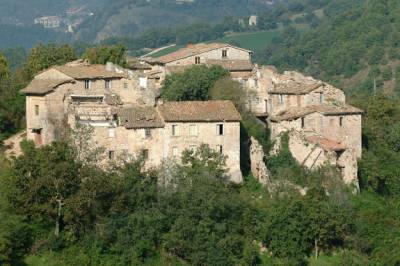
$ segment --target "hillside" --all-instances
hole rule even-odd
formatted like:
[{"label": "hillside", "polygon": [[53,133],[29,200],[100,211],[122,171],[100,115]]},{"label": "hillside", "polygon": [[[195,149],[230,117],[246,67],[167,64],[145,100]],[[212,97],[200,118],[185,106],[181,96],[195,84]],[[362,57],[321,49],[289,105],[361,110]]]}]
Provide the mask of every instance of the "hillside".
[{"label": "hillside", "polygon": [[259,61],[268,64],[274,64],[281,69],[296,69],[335,83],[348,89],[357,89],[357,91],[371,92],[375,90],[383,90],[390,93],[400,91],[400,70],[399,66],[400,38],[400,2],[395,0],[372,0],[368,1],[356,1],[346,7],[343,12],[332,16],[319,26],[309,31],[301,33],[294,30],[288,31],[266,49],[263,53],[259,53]]},{"label": "hillside", "polygon": [[[53,1],[45,0],[37,0],[34,4],[19,0],[14,1],[4,0],[0,2],[0,30],[4,33],[15,33],[4,35],[9,37],[0,47],[9,47],[15,45],[23,45],[29,48],[30,43],[37,43],[42,38],[44,42],[53,41],[83,41],[90,42],[103,40],[113,36],[127,36],[132,37],[150,28],[173,26],[180,26],[196,22],[217,22],[228,16],[238,17],[243,16],[248,16],[260,10],[268,9],[274,1],[256,0],[208,0],[202,1],[154,0],[150,1],[138,0],[118,0],[114,1],[96,0],[85,1],[81,0],[57,0]],[[33,27],[35,19],[52,17],[60,24],[53,28]],[[24,36],[23,32],[32,32],[34,36]],[[40,37],[35,39],[35,35]]]}]

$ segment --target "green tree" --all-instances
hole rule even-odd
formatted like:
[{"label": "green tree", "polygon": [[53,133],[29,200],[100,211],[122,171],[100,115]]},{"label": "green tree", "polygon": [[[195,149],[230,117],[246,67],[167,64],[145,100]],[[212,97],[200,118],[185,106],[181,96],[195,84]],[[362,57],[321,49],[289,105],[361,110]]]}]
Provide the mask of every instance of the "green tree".
[{"label": "green tree", "polygon": [[110,62],[123,66],[127,65],[126,64],[126,49],[124,46],[120,45],[116,45],[108,46],[103,45],[101,46],[91,48],[87,48],[83,56],[84,58],[88,59],[91,64],[107,64],[105,63]]},{"label": "green tree", "polygon": [[75,51],[71,46],[66,44],[64,45],[49,44],[47,45],[40,44],[32,48],[28,56],[27,63],[25,67],[25,71],[31,76],[32,76],[40,71],[48,68],[55,65],[62,65],[68,62],[72,61],[76,59]]},{"label": "green tree", "polygon": [[233,80],[229,77],[225,77],[216,81],[214,85],[209,92],[209,98],[215,100],[229,100],[233,102],[240,113],[244,113],[246,110],[246,98],[247,100],[246,94],[242,88],[241,84],[238,82]]},{"label": "green tree", "polygon": [[182,101],[207,100],[209,97],[208,93],[217,80],[228,75],[228,72],[219,66],[215,66],[209,67],[202,65],[198,66],[194,66],[187,69],[182,73],[177,73],[167,76],[163,83],[163,86],[161,90],[161,97],[169,101]]},{"label": "green tree", "polygon": [[9,71],[8,64],[4,55],[0,53],[0,82],[8,78],[9,76]]}]

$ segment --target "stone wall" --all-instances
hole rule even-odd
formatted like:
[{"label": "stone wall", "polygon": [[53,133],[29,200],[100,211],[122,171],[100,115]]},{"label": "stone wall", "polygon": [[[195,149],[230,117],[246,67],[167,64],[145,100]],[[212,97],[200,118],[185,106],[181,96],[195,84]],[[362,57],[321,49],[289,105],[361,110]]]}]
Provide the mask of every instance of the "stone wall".
[{"label": "stone wall", "polygon": [[207,63],[207,60],[222,60],[222,52],[223,50],[227,50],[227,60],[251,60],[251,56],[249,52],[231,47],[223,47],[225,48],[221,48],[210,51],[200,54],[181,59],[171,62],[167,63],[166,66],[182,66],[195,65],[195,59],[196,57],[200,57],[200,63],[203,64]]}]

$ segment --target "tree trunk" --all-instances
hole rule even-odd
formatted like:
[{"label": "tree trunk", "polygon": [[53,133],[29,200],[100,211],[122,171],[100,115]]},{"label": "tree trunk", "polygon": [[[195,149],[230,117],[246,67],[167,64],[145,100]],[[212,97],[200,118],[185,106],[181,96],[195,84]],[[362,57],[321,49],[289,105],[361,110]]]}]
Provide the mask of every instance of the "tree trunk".
[{"label": "tree trunk", "polygon": [[314,243],[315,251],[315,258],[318,259],[318,241],[315,237]]},{"label": "tree trunk", "polygon": [[62,206],[62,202],[61,200],[57,200],[58,206],[58,214],[56,219],[55,230],[55,236],[58,237],[60,232],[60,226],[61,216]]}]

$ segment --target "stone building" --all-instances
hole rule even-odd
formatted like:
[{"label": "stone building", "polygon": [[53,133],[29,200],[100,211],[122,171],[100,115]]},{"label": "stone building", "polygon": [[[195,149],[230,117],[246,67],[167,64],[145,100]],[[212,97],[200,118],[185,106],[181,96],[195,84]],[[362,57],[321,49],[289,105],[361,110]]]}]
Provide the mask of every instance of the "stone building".
[{"label": "stone building", "polygon": [[144,156],[146,167],[156,167],[164,160],[170,158],[178,158],[185,149],[195,149],[202,144],[206,144],[226,156],[226,162],[231,180],[238,183],[242,182],[242,177],[240,169],[240,115],[232,103],[228,101],[182,102],[169,102],[156,104],[155,100],[158,94],[154,81],[141,71],[137,72],[120,68],[112,64],[102,65],[90,65],[84,62],[75,62],[62,66],[53,67],[38,74],[33,80],[23,91],[26,95],[27,138],[34,141],[37,146],[46,145],[57,139],[61,127],[67,125],[73,128],[77,124],[89,125],[93,127],[93,140],[106,150],[105,157],[110,160],[114,160],[123,155]]},{"label": "stone building", "polygon": [[157,73],[160,79],[163,80],[166,75],[183,71],[188,67],[195,65],[206,65],[210,66],[215,65],[219,65],[226,69],[231,73],[233,78],[251,74],[253,70],[254,66],[251,61],[252,51],[247,50],[242,48],[223,43],[202,43],[193,45],[191,44],[186,47],[172,53],[156,58],[141,58],[142,61],[153,66],[151,72],[152,73]]},{"label": "stone building", "polygon": [[[288,131],[290,138],[289,148],[299,163],[308,168],[312,169],[327,164],[336,165],[342,174],[345,183],[358,185],[357,172],[357,160],[362,154],[362,145],[361,118],[363,111],[347,104],[343,91],[324,82],[308,77],[296,72],[286,72],[279,74],[272,68],[264,67],[256,70],[258,74],[252,78],[258,81],[258,86],[251,87],[247,85],[247,90],[252,90],[262,103],[262,107],[266,114],[268,124],[271,134],[271,139],[279,145],[282,134]],[[253,112],[258,106],[254,105]]]},{"label": "stone building", "polygon": [[35,24],[39,24],[43,26],[45,28],[58,28],[60,27],[61,21],[60,17],[56,16],[42,16],[44,17],[35,18],[34,21]]}]

